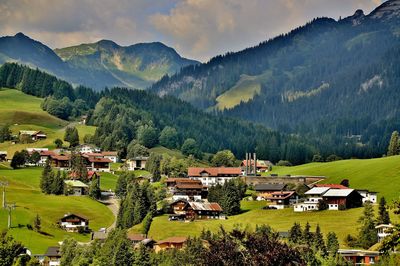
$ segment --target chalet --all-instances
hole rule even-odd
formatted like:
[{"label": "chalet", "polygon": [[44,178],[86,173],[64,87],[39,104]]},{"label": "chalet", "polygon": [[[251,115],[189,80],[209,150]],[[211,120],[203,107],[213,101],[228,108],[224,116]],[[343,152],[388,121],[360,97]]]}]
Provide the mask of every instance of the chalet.
[{"label": "chalet", "polygon": [[318,187],[314,186],[313,188],[309,190],[304,193],[307,197],[305,201],[300,203],[296,203],[294,206],[294,211],[296,212],[311,211],[318,210],[319,202],[323,200],[323,195],[331,188],[327,187]]},{"label": "chalet", "polygon": [[200,202],[189,201],[183,200],[179,200],[171,203],[171,209],[174,215],[170,215],[170,220],[183,220],[183,219],[187,220],[206,219],[218,219],[223,218],[221,215],[223,210],[218,203]]},{"label": "chalet", "polygon": [[373,203],[371,204],[376,204],[377,202],[377,192],[370,191],[365,189],[357,189],[358,193],[363,197],[362,201],[363,203],[368,202],[366,201]]},{"label": "chalet", "polygon": [[353,263],[355,265],[372,265],[378,262],[379,260],[380,253],[377,251],[358,250],[344,249],[339,249],[337,253],[341,256],[346,260]]},{"label": "chalet", "polygon": [[347,188],[348,189],[330,189],[325,193],[323,195],[323,199],[327,202],[329,211],[330,210],[338,210],[342,208],[347,209],[349,208],[360,207],[362,206],[362,197],[356,190]]},{"label": "chalet", "polygon": [[380,224],[375,227],[377,229],[378,241],[379,242],[380,242],[386,237],[392,234],[392,228],[395,227],[391,224]]},{"label": "chalet", "polygon": [[103,152],[102,153],[103,157],[110,160],[111,162],[116,163],[118,162],[118,152],[114,151],[105,151]]},{"label": "chalet", "polygon": [[135,157],[127,160],[126,162],[128,170],[132,171],[137,170],[144,170],[146,165],[146,163],[148,159],[148,157],[141,156],[139,157]]},{"label": "chalet", "polygon": [[[85,180],[89,182],[90,181],[95,178],[97,178],[98,181],[100,181],[100,174],[99,174],[95,171],[87,171],[87,175],[85,179]],[[69,174],[69,178],[73,180],[76,180],[81,178],[81,176],[76,172],[70,172]]]},{"label": "chalet", "polygon": [[[268,172],[270,168],[273,164],[269,161],[265,160],[258,160],[257,158],[256,162],[256,166],[257,172]],[[253,159],[251,160],[244,160],[242,161],[240,166],[241,166],[243,170],[247,165],[248,162],[249,166],[254,167],[254,161]]]},{"label": "chalet", "polygon": [[94,231],[96,232],[92,232],[91,236],[91,240],[97,240],[103,242],[107,239],[107,233],[104,231]]},{"label": "chalet", "polygon": [[182,198],[189,200],[200,200],[207,195],[207,188],[203,186],[203,184],[198,180],[194,180],[187,178],[169,178],[164,182],[166,182],[169,192],[173,194],[173,199],[176,200]]},{"label": "chalet", "polygon": [[8,160],[7,159],[7,151],[0,151],[0,162]]},{"label": "chalet", "polygon": [[67,187],[69,194],[77,196],[86,195],[88,192],[88,185],[87,185],[80,181],[74,180],[66,180],[64,182]]},{"label": "chalet", "polygon": [[133,234],[131,233],[127,235],[127,238],[134,244],[140,243],[142,241],[146,239],[146,236],[143,234]]},{"label": "chalet", "polygon": [[188,177],[195,180],[200,180],[204,186],[212,186],[218,184],[223,184],[228,181],[240,176],[242,172],[240,167],[212,167],[208,168],[188,167]]},{"label": "chalet", "polygon": [[71,159],[70,155],[60,155],[56,154],[54,155],[50,155],[51,163],[52,166],[61,170],[68,170],[70,166],[70,159]]},{"label": "chalet", "polygon": [[81,144],[83,145],[79,145],[76,149],[76,151],[82,154],[91,153],[99,153],[101,151],[100,148],[96,147],[95,145],[89,144]]},{"label": "chalet", "polygon": [[105,172],[110,172],[110,164],[112,161],[106,158],[97,157],[93,156],[89,156],[87,159],[88,163],[88,170],[94,171]]},{"label": "chalet", "polygon": [[74,214],[67,214],[59,220],[60,227],[65,230],[69,232],[79,232],[77,231],[84,229],[82,230],[86,231],[90,228],[88,228],[89,224],[89,220],[87,218]]},{"label": "chalet", "polygon": [[51,246],[53,247],[48,247],[47,252],[43,255],[46,257],[42,263],[42,265],[47,266],[59,266],[61,258],[60,247],[56,246]]},{"label": "chalet", "polygon": [[266,199],[273,203],[268,206],[273,207],[277,209],[283,209],[291,204],[295,203],[297,198],[297,195],[295,191],[282,191],[278,192],[274,192],[268,197]]},{"label": "chalet", "polygon": [[177,249],[181,249],[185,247],[186,246],[187,238],[185,237],[171,237],[157,242],[154,246],[154,249],[156,253],[157,253],[164,250]]},{"label": "chalet", "polygon": [[38,166],[44,166],[48,160],[51,161],[51,156],[55,156],[56,155],[53,151],[43,150],[44,151],[40,151],[40,160],[38,164],[40,165]]},{"label": "chalet", "polygon": [[29,136],[32,140],[33,141],[37,141],[42,139],[46,139],[47,137],[47,136],[44,132],[40,131],[36,131],[20,130],[19,133],[19,137],[21,137],[21,135],[25,135]]}]

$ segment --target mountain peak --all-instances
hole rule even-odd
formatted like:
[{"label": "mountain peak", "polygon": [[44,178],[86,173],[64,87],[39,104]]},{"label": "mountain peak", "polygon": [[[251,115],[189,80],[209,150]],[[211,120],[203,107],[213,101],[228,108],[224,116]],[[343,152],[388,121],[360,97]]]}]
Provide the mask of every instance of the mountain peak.
[{"label": "mountain peak", "polygon": [[361,22],[365,17],[364,11],[360,9],[357,9],[354,14],[351,16],[345,18],[344,21],[349,21],[354,25],[359,25]]},{"label": "mountain peak", "polygon": [[400,17],[400,0],[390,0],[385,2],[379,6],[369,14],[369,17],[376,19],[389,19],[393,18]]},{"label": "mountain peak", "polygon": [[120,46],[116,43],[110,40],[103,39],[103,40],[98,41],[97,44],[102,47],[110,47],[115,48]]}]

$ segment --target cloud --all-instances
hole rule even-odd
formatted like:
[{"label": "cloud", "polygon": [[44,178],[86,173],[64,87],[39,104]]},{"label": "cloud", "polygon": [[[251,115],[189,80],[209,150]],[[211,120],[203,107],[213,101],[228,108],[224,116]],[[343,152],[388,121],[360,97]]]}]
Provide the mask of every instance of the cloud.
[{"label": "cloud", "polygon": [[161,41],[175,48],[182,55],[204,61],[215,55],[248,47],[304,24],[315,17],[326,16],[336,18],[351,15],[358,7],[369,13],[381,0],[226,0],[170,0],[166,1],[152,0],[120,0],[116,1],[102,0],[37,0],[33,1],[25,0],[0,0],[0,35],[12,35],[20,31],[52,47],[62,47],[97,41],[101,39],[110,39],[122,45],[127,45],[139,42]]}]

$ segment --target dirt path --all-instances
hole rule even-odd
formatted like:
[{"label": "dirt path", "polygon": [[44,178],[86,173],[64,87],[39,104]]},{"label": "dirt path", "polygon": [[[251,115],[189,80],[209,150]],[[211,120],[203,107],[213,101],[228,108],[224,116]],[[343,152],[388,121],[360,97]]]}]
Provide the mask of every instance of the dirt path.
[{"label": "dirt path", "polygon": [[111,211],[113,214],[115,218],[113,224],[111,225],[107,228],[107,232],[115,228],[119,209],[119,200],[113,197],[109,197],[105,200],[100,201],[107,206]]}]

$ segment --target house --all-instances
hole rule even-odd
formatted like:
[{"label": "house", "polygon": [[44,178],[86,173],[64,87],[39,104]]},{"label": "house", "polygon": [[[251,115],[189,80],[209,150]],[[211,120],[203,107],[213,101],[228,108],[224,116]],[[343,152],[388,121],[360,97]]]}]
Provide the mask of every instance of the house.
[{"label": "house", "polygon": [[358,193],[363,197],[362,202],[364,203],[368,201],[372,203],[372,204],[376,204],[377,202],[377,192],[370,191],[365,189],[357,189]]},{"label": "house", "polygon": [[76,149],[76,151],[82,154],[91,153],[98,153],[102,150],[94,145],[90,144],[81,144],[83,145],[79,145]]},{"label": "house", "polygon": [[[99,174],[95,171],[87,171],[86,181],[87,179],[87,181],[91,181],[92,179],[97,178],[98,181],[100,181],[100,174]],[[79,179],[82,177],[76,172],[72,172],[69,174],[69,178],[73,180]]]},{"label": "house", "polygon": [[92,232],[91,236],[91,240],[96,240],[96,239],[102,242],[104,242],[105,241],[107,237],[107,233],[104,231],[94,231],[96,232]]},{"label": "house", "polygon": [[77,231],[84,229],[82,230],[86,231],[89,229],[89,220],[85,217],[74,214],[67,214],[59,220],[60,227],[68,232],[79,232]]},{"label": "house", "polygon": [[380,253],[377,251],[358,250],[346,249],[338,249],[338,254],[344,258],[346,260],[354,263],[354,265],[371,265],[377,263],[379,260]]},{"label": "house", "polygon": [[185,237],[171,237],[157,242],[156,244],[155,242],[154,249],[156,253],[157,253],[163,250],[176,249],[181,249],[185,247],[187,240],[187,238]]},{"label": "house", "polygon": [[40,160],[38,164],[40,166],[44,166],[48,160],[51,161],[51,156],[55,156],[56,155],[53,151],[43,150],[41,151],[40,152]]},{"label": "house", "polygon": [[43,262],[42,261],[42,265],[49,266],[59,266],[61,258],[60,247],[56,246],[50,246],[52,247],[48,247],[47,252],[44,254],[45,258]]},{"label": "house", "polygon": [[362,197],[356,190],[347,188],[348,189],[330,189],[325,193],[323,195],[323,199],[327,202],[329,211],[330,210],[336,210],[352,208],[357,207],[361,207],[362,205]]},{"label": "house", "polygon": [[102,158],[93,156],[89,156],[87,159],[88,163],[88,170],[94,171],[105,172],[110,172],[110,164],[112,161],[106,158]]},{"label": "house", "polygon": [[103,157],[108,159],[114,163],[117,163],[118,161],[118,152],[114,151],[105,151],[103,152],[102,153]]},{"label": "house", "polygon": [[319,201],[323,201],[323,195],[331,188],[327,187],[320,187],[314,186],[313,188],[309,190],[304,193],[307,197],[305,201],[300,203],[296,203],[294,206],[294,211],[297,212],[309,211],[318,210]]},{"label": "house", "polygon": [[288,206],[296,202],[297,196],[296,192],[294,191],[281,191],[279,192],[274,192],[268,197],[266,199],[273,203],[268,206],[278,209],[283,209]]},{"label": "house", "polygon": [[86,195],[88,192],[88,185],[87,185],[80,181],[76,180],[66,180],[64,182],[68,189],[70,194],[73,195],[77,196]]},{"label": "house", "polygon": [[206,168],[192,167],[188,167],[188,177],[195,180],[200,180],[204,186],[212,186],[218,184],[223,184],[228,181],[240,176],[242,172],[240,167],[212,167]]},{"label": "house", "polygon": [[19,133],[19,137],[21,137],[21,135],[25,135],[29,136],[32,140],[33,141],[37,141],[42,139],[46,139],[47,137],[47,136],[44,132],[40,131],[36,131],[20,130]]},{"label": "house", "polygon": [[169,192],[173,194],[173,200],[176,200],[182,198],[189,200],[200,200],[207,195],[207,188],[203,186],[203,184],[198,180],[193,180],[189,178],[169,178],[165,181]]},{"label": "house", "polygon": [[61,170],[69,170],[70,164],[71,155],[60,155],[56,154],[54,155],[50,155],[51,163],[52,166]]},{"label": "house", "polygon": [[[257,158],[256,162],[256,166],[257,172],[268,172],[269,170],[273,165],[270,161],[266,160],[258,160]],[[243,170],[247,165],[248,162],[249,164],[249,166],[254,167],[254,161],[253,159],[251,160],[244,160],[242,161],[240,166],[241,166]]]},{"label": "house", "polygon": [[392,232],[391,231],[394,226],[391,224],[380,224],[375,227],[377,229],[378,241],[379,242],[380,242],[386,237],[390,235],[391,235]]},{"label": "house", "polygon": [[7,159],[7,151],[0,151],[0,162],[8,160]]},{"label": "house", "polygon": [[131,233],[127,235],[127,238],[134,244],[140,243],[142,241],[146,239],[146,236],[143,234],[133,234]]},{"label": "house", "polygon": [[148,159],[148,157],[140,156],[138,157],[136,157],[126,160],[126,162],[128,170],[132,171],[137,170],[144,170],[146,165],[146,163]]},{"label": "house", "polygon": [[181,199],[174,202],[170,206],[173,213],[170,217],[170,220],[185,220],[208,219],[216,219],[225,218],[221,215],[223,210],[218,203],[200,202],[189,201]]}]

